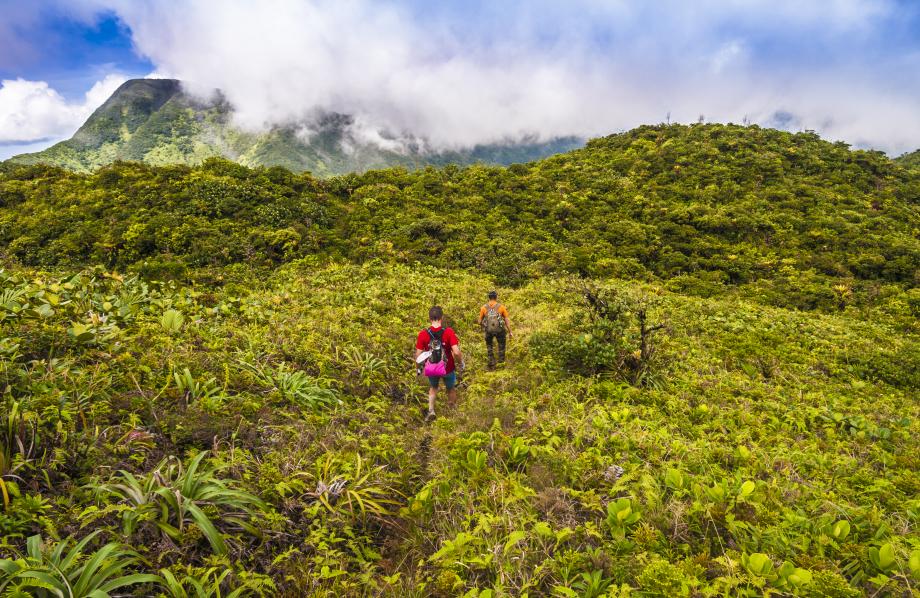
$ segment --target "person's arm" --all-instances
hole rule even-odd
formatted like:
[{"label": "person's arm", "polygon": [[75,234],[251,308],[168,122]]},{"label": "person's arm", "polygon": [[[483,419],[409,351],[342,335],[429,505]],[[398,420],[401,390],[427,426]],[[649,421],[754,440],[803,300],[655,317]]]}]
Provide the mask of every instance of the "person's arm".
[{"label": "person's arm", "polygon": [[507,332],[508,337],[513,336],[511,329],[510,318],[509,314],[506,308],[503,307],[502,312],[503,310],[502,316],[504,320],[505,328]]},{"label": "person's arm", "polygon": [[463,358],[458,339],[455,332],[451,329],[448,329],[449,336],[449,340],[446,341],[454,358],[454,363],[458,365],[460,370],[462,371],[465,365],[463,361]]},{"label": "person's arm", "polygon": [[460,363],[460,369],[463,370],[465,366],[459,343],[455,343],[451,348],[455,361],[455,363]]}]

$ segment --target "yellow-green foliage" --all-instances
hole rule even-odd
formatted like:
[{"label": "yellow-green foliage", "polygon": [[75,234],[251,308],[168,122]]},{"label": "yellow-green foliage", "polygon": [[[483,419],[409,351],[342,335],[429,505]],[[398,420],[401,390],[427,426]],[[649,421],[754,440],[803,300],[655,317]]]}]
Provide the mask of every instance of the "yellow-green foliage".
[{"label": "yellow-green foliage", "polygon": [[415,172],[394,169],[322,180],[278,168],[252,169],[214,158],[195,168],[118,163],[83,176],[44,166],[12,167],[0,176],[0,241],[8,258],[33,267],[101,264],[142,273],[151,279],[184,278],[199,268],[241,263],[267,268],[307,256],[361,262],[372,259],[480,272],[514,287],[558,273],[662,281],[672,291],[704,297],[731,294],[770,305],[827,311],[894,303],[920,316],[920,297],[905,294],[920,282],[920,174],[899,167],[880,152],[850,151],[845,145],[828,143],[811,134],[793,134],[753,127],[713,125],[692,126],[651,126],[593,141],[584,149],[537,162],[502,168],[485,166],[430,168]]},{"label": "yellow-green foliage", "polygon": [[[917,359],[920,348],[910,317],[899,312],[814,314],[728,298],[684,296],[650,283],[546,277],[516,289],[499,287],[500,299],[511,311],[514,332],[506,367],[489,372],[474,316],[494,280],[474,274],[416,265],[328,263],[301,259],[268,274],[233,267],[192,285],[140,281],[98,268],[71,275],[13,268],[2,275],[0,368],[4,413],[16,403],[16,423],[1,430],[14,474],[4,478],[12,499],[0,515],[4,550],[25,552],[25,537],[100,534],[81,548],[88,555],[110,540],[130,545],[119,574],[143,573],[141,594],[231,591],[287,595],[535,596],[814,595],[904,594],[917,584],[920,479]],[[423,424],[427,388],[414,377],[411,347],[432,303],[443,305],[468,361],[456,408],[439,403],[439,419]],[[580,333],[597,315],[583,299],[583,289],[622,303],[612,364],[591,376],[561,366],[539,337]],[[636,315],[642,307],[655,331],[644,377],[636,379],[628,357],[640,349]],[[20,580],[21,572],[0,562],[0,586]]]},{"label": "yellow-green foliage", "polygon": [[[0,176],[0,410],[0,593],[192,595],[592,596],[817,596],[910,595],[920,581],[920,406],[919,176],[877,153],[854,151],[813,136],[734,126],[657,126],[593,141],[584,150],[527,165],[383,171],[328,179],[213,160],[197,168],[119,163],[84,176],[45,166],[3,167]],[[436,420],[426,424],[427,383],[414,377],[413,340],[436,302],[458,333],[467,364],[455,406],[438,399]],[[507,365],[490,372],[475,315],[492,287],[512,313]],[[131,134],[131,152],[155,152],[142,136]],[[178,113],[145,126],[189,125]]]}]

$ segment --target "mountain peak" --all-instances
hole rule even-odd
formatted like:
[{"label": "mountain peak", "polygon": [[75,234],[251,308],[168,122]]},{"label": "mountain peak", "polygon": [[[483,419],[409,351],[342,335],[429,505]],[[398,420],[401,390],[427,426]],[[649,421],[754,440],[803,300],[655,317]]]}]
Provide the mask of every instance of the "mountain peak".
[{"label": "mountain peak", "polygon": [[126,130],[131,135],[167,102],[181,92],[181,83],[174,79],[133,79],[127,81],[117,88],[113,95],[96,110],[70,140],[76,148],[82,149],[101,148],[105,143],[118,141]]},{"label": "mountain peak", "polygon": [[16,156],[9,161],[24,164],[46,163],[80,171],[89,171],[117,160],[137,161],[155,165],[176,164],[197,164],[210,157],[224,157],[248,166],[282,166],[295,171],[307,170],[321,176],[393,166],[412,168],[449,163],[467,164],[478,162],[501,164],[530,161],[579,147],[584,143],[575,137],[560,138],[542,142],[531,139],[477,146],[460,151],[438,152],[424,150],[424,140],[409,138],[406,143],[386,143],[387,138],[381,135],[380,142],[367,141],[353,132],[354,118],[347,114],[325,113],[312,122],[290,123],[257,133],[245,131],[235,127],[230,116],[232,109],[219,92],[210,100],[197,99],[184,91],[181,81],[173,79],[132,79],[124,83],[89,118],[73,137],[41,152]]},{"label": "mountain peak", "polygon": [[116,90],[111,97],[110,100],[129,94],[133,94],[137,95],[161,93],[171,95],[181,90],[181,83],[178,79],[160,78],[137,78],[127,80],[120,86]]}]

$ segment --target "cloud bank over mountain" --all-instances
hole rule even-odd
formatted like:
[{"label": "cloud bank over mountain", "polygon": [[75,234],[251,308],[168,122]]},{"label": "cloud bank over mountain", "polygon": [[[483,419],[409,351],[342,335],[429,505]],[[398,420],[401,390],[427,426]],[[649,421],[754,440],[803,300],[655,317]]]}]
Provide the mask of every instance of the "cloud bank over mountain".
[{"label": "cloud bank over mountain", "polygon": [[81,14],[114,12],[129,28],[137,51],[148,58],[162,75],[180,78],[202,94],[219,87],[236,108],[239,125],[252,129],[309,118],[321,110],[352,114],[368,138],[409,133],[425,137],[436,147],[455,147],[534,135],[544,139],[559,135],[599,136],[645,123],[671,121],[745,121],[794,129],[814,129],[829,138],[897,153],[920,146],[920,119],[915,117],[920,91],[920,12],[916,3],[894,0],[828,0],[820,3],[785,0],[665,0],[653,3],[628,0],[574,0],[562,3],[545,0],[468,1],[274,0],[76,0]]}]

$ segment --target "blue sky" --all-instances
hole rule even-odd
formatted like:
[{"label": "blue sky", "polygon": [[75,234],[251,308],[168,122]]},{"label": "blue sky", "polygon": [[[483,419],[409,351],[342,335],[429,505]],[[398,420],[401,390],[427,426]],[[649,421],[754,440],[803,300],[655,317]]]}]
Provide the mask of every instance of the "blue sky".
[{"label": "blue sky", "polygon": [[[13,22],[8,23],[17,38],[16,50],[0,46],[4,51],[0,63],[0,79],[13,79],[20,78],[46,81],[66,98],[73,100],[81,98],[92,85],[109,73],[121,73],[142,76],[152,72],[153,66],[149,60],[137,54],[132,47],[130,30],[111,12],[102,12],[87,21],[50,7],[39,12],[36,19],[19,23]],[[5,5],[8,0],[0,0],[0,5]]]},{"label": "blue sky", "polygon": [[433,146],[453,146],[533,135],[601,135],[664,119],[750,122],[793,129],[815,129],[826,137],[897,154],[920,146],[920,0],[597,0],[481,0],[434,2],[415,0],[0,0],[0,158],[45,146],[67,136],[126,78],[154,74],[182,78],[194,93],[221,88],[236,107],[239,126],[255,129],[292,120],[307,122],[319,109],[354,113],[356,133],[373,142],[404,133],[425,136]]}]

